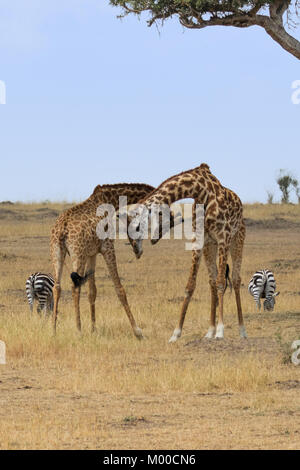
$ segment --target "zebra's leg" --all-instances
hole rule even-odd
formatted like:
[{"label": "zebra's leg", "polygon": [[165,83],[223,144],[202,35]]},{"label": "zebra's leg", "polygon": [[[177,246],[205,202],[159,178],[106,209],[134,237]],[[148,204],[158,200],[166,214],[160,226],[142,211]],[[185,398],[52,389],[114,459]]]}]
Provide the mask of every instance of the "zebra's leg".
[{"label": "zebra's leg", "polygon": [[34,292],[32,284],[32,277],[30,277],[26,282],[26,294],[30,310],[31,314],[33,313],[34,299]]},{"label": "zebra's leg", "polygon": [[216,330],[216,311],[218,303],[217,287],[216,282],[218,272],[216,260],[217,254],[217,243],[210,239],[209,238],[204,247],[204,256],[209,276],[209,281],[211,292],[211,307],[210,322],[210,326],[205,338],[211,339],[215,336]]},{"label": "zebra's leg", "polygon": [[97,294],[97,290],[95,282],[95,276],[96,258],[97,254],[93,256],[88,258],[86,268],[86,272],[90,272],[94,273],[90,275],[88,279],[88,289],[89,287],[88,297],[90,305],[91,319],[91,332],[93,333],[95,330],[96,319],[95,312],[95,303]]},{"label": "zebra's leg", "polygon": [[44,306],[43,310],[45,318],[49,315],[52,310],[51,305],[51,300],[52,296],[48,295],[46,300]]},{"label": "zebra's leg", "polygon": [[47,308],[47,298],[46,294],[42,294],[40,293],[38,312],[41,316],[42,312],[44,316],[46,316]]},{"label": "zebra's leg", "polygon": [[28,298],[31,315],[33,313],[34,305],[34,299],[35,301],[33,290],[31,293],[31,297],[29,300]]},{"label": "zebra's leg", "polygon": [[37,307],[37,312],[41,317],[41,313],[43,309],[43,307],[39,301],[39,303]]},{"label": "zebra's leg", "polygon": [[56,333],[56,329],[58,310],[58,306],[61,293],[61,279],[63,270],[63,266],[66,254],[66,248],[60,244],[56,244],[51,247],[51,256],[54,269],[54,277],[55,281],[53,289],[53,326],[54,334]]},{"label": "zebra's leg", "polygon": [[116,259],[113,241],[107,240],[102,244],[101,253],[103,256],[107,265],[110,275],[114,283],[115,289],[118,297],[122,304],[124,308],[132,328],[135,335],[138,339],[143,339],[142,331],[137,325],[133,316],[130,309],[127,299],[126,293],[121,283],[120,278],[118,272]]},{"label": "zebra's leg", "polygon": [[237,309],[239,327],[240,337],[247,338],[246,330],[244,325],[242,309],[240,293],[241,281],[240,273],[243,253],[243,249],[245,237],[245,228],[243,227],[235,236],[233,240],[230,248],[233,265],[232,278],[233,286],[235,293]]},{"label": "zebra's leg", "polygon": [[46,300],[42,308],[43,309],[41,309],[44,315],[44,317],[46,317],[48,312],[48,307],[47,302]]},{"label": "zebra's leg", "polygon": [[53,293],[51,293],[49,297],[49,315],[51,311],[52,313],[53,311],[54,304],[53,299]]},{"label": "zebra's leg", "polygon": [[194,250],[193,255],[192,264],[188,281],[186,288],[186,293],[183,305],[182,306],[179,323],[178,327],[174,331],[172,336],[169,341],[169,343],[173,343],[177,341],[180,337],[182,332],[184,322],[188,307],[196,287],[197,276],[201,260],[202,250]]}]

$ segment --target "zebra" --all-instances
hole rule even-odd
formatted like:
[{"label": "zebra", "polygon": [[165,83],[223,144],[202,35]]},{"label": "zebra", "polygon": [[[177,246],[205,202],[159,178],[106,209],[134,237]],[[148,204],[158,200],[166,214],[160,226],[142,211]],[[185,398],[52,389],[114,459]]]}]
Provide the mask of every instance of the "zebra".
[{"label": "zebra", "polygon": [[31,312],[33,311],[33,305],[35,300],[39,301],[38,302],[37,312],[40,314],[42,310],[46,314],[48,310],[53,310],[53,292],[54,280],[52,275],[38,272],[29,277],[26,282],[26,291],[27,297]]},{"label": "zebra", "polygon": [[264,311],[273,311],[275,304],[275,298],[281,293],[276,291],[276,282],[273,273],[269,270],[260,270],[255,273],[250,281],[248,288],[249,293],[253,296],[259,311],[260,311],[261,307],[261,299],[265,299],[264,302]]}]

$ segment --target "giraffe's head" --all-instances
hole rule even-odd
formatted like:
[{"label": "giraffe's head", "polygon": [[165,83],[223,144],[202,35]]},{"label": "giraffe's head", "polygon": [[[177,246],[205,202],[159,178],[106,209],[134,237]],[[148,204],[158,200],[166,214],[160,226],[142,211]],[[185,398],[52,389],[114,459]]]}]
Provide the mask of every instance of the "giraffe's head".
[{"label": "giraffe's head", "polygon": [[137,259],[140,259],[143,253],[143,241],[148,235],[148,228],[149,212],[147,208],[142,205],[137,205],[132,212],[131,210],[127,216],[127,230],[128,238]]},{"label": "giraffe's head", "polygon": [[264,304],[264,311],[272,312],[274,309],[276,301],[276,297],[280,294],[280,292],[276,292],[269,298],[265,299]]},{"label": "giraffe's head", "polygon": [[182,216],[178,214],[175,216],[173,212],[168,207],[162,208],[155,207],[153,206],[149,208],[141,205],[135,208],[135,215],[129,214],[127,218],[128,238],[135,254],[138,259],[143,255],[143,240],[148,239],[149,229],[149,225],[151,222],[151,241],[152,245],[156,244],[167,232],[176,225],[183,222]]}]

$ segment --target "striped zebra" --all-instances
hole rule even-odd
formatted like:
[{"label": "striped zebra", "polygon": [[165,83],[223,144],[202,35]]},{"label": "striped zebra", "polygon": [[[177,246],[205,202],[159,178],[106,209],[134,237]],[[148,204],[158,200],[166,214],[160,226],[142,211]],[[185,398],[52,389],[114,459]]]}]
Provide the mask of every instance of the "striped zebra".
[{"label": "striped zebra", "polygon": [[31,312],[33,311],[33,305],[35,300],[39,301],[38,302],[37,312],[40,314],[42,310],[46,314],[48,310],[53,310],[53,292],[54,280],[52,275],[38,272],[29,277],[26,282],[26,292]]},{"label": "striped zebra", "polygon": [[260,270],[255,273],[250,281],[248,288],[249,293],[253,296],[259,311],[261,308],[261,299],[265,299],[264,302],[264,311],[273,311],[275,304],[275,299],[281,292],[276,292],[276,282],[273,273],[269,270]]}]

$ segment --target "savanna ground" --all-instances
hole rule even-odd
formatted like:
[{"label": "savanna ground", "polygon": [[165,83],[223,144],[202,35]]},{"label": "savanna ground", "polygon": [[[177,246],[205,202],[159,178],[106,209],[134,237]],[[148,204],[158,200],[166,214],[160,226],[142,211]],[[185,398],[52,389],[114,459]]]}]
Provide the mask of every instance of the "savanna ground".
[{"label": "savanna ground", "polygon": [[[82,292],[82,310],[83,332],[81,336],[76,331],[72,304],[70,278],[71,264],[67,257],[63,280],[63,289],[57,335],[53,338],[51,320],[30,314],[25,295],[24,283],[29,274],[38,271],[52,272],[49,254],[49,233],[57,215],[67,205],[51,204],[0,204],[0,339],[7,343],[7,365],[0,365],[0,449],[297,449],[300,443],[300,368],[290,363],[290,344],[300,336],[300,206],[262,205],[246,205],[247,235],[242,273],[242,296],[248,340],[241,340],[238,335],[234,295],[226,292],[225,309],[225,340],[203,340],[208,327],[210,300],[206,267],[202,261],[196,291],[187,316],[183,336],[176,344],[169,345],[168,340],[177,323],[191,261],[191,253],[184,250],[184,241],[163,241],[154,247],[147,242],[142,260],[136,261],[131,249],[124,241],[116,243],[119,270],[133,312],[146,337],[142,342],[137,341],[132,333],[126,316],[116,296],[102,259],[99,254],[96,275],[98,292],[97,305],[97,333],[90,335],[90,319],[86,288]],[[257,313],[253,300],[247,292],[247,283],[257,268],[274,269],[280,294],[274,313]]]}]

